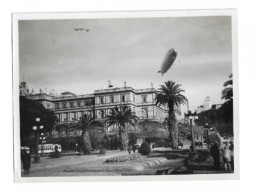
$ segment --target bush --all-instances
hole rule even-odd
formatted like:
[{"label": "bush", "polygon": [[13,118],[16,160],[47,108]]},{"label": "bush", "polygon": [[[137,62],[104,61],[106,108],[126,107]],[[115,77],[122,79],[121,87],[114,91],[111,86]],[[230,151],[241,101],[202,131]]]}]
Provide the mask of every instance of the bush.
[{"label": "bush", "polygon": [[50,157],[53,158],[59,158],[61,156],[60,152],[56,151],[51,153],[50,152]]},{"label": "bush", "polygon": [[149,144],[147,142],[143,142],[145,143],[142,143],[141,147],[139,149],[139,153],[142,155],[149,155],[151,151]]},{"label": "bush", "polygon": [[113,162],[122,162],[136,160],[141,158],[143,157],[139,154],[134,154],[132,155],[125,155],[115,156],[107,159],[105,162],[110,162],[108,163]]}]

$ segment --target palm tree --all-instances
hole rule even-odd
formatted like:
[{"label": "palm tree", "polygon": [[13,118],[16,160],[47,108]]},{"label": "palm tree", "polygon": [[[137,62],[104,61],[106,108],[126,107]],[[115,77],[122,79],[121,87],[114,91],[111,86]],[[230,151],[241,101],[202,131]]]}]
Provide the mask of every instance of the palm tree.
[{"label": "palm tree", "polygon": [[[170,144],[172,148],[173,148],[177,147],[178,143],[178,127],[175,114],[175,108],[182,104],[186,104],[188,102],[187,98],[183,95],[181,93],[185,91],[181,89],[181,85],[176,83],[172,81],[168,81],[164,83],[166,84],[161,86],[155,98],[156,102],[156,105],[160,105],[167,106],[168,108],[168,117],[167,124],[169,132],[170,140]],[[173,137],[173,129],[175,134]]]},{"label": "palm tree", "polygon": [[91,146],[91,140],[90,136],[89,131],[90,130],[97,127],[103,127],[103,125],[100,121],[96,121],[95,118],[90,116],[90,115],[85,114],[78,120],[78,123],[76,123],[76,127],[82,130],[82,134],[81,135],[84,146],[83,150],[84,154],[90,154]]},{"label": "palm tree", "polygon": [[127,148],[128,137],[127,136],[127,125],[129,125],[134,126],[138,120],[138,117],[132,112],[131,108],[125,105],[123,106],[119,106],[121,107],[116,106],[111,110],[110,115],[107,116],[107,120],[106,121],[108,124],[108,126],[116,125],[118,129],[119,133],[120,149],[122,150],[126,150]]}]

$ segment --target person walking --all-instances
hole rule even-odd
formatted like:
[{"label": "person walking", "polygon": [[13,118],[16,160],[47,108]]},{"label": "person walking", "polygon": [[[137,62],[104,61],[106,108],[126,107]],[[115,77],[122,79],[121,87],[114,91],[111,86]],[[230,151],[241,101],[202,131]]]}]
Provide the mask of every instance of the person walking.
[{"label": "person walking", "polygon": [[24,172],[25,174],[29,174],[30,173],[31,161],[31,157],[29,153],[30,152],[28,152],[24,149],[23,148],[21,152],[21,156]]},{"label": "person walking", "polygon": [[128,153],[131,154],[131,145],[129,145],[127,149]]},{"label": "person walking", "polygon": [[219,170],[220,168],[220,154],[219,147],[216,141],[215,141],[213,145],[210,150],[211,154],[212,154],[214,163],[214,168],[215,170]]},{"label": "person walking", "polygon": [[225,146],[224,149],[223,160],[225,168],[226,173],[227,172],[230,172],[231,170],[231,163],[230,165],[231,161],[231,152],[228,146]]}]

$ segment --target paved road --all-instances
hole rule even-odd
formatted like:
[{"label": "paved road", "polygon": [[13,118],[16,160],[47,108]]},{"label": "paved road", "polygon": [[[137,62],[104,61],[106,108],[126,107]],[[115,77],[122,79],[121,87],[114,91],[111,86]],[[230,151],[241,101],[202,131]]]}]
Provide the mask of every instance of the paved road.
[{"label": "paved road", "polygon": [[[95,171],[77,172],[64,172],[65,169],[71,168],[75,168],[85,166],[103,166],[103,162],[108,158],[114,156],[120,155],[124,155],[129,154],[125,151],[109,151],[104,155],[92,155],[70,156],[62,156],[61,158],[57,158],[41,157],[41,163],[32,163],[31,172],[29,175],[24,175],[22,172],[22,177],[41,177],[52,176],[50,177],[57,176],[91,176],[96,175],[94,176],[117,175],[152,175],[157,173],[155,172],[159,169],[171,168],[174,169],[182,164],[181,159],[170,160],[166,160],[162,163],[158,165],[147,167],[149,166],[143,166],[144,169],[137,171],[130,170],[126,171],[115,171],[99,172]],[[128,166],[135,166],[142,165],[146,162],[153,162],[153,159],[156,159],[156,157],[152,158],[149,158],[145,160],[138,162],[128,162]],[[167,150],[166,148],[161,150]]]},{"label": "paved road", "polygon": [[122,155],[129,154],[125,151],[109,151],[104,155],[100,154],[90,155],[84,155],[76,156],[78,155],[72,156],[62,156],[61,158],[57,158],[41,157],[41,163],[32,163],[31,166],[30,174],[28,175],[24,175],[22,171],[22,177],[47,176],[58,176],[62,174],[63,174],[63,170],[69,167],[72,167],[84,165],[93,165],[102,164],[107,158],[119,155]]}]

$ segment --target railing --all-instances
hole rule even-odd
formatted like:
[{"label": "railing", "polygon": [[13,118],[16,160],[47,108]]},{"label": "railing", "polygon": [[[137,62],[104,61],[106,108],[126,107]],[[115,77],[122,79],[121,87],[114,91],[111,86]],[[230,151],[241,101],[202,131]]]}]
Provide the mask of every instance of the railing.
[{"label": "railing", "polygon": [[144,89],[139,89],[133,90],[138,93],[139,92],[151,92],[152,91],[153,92],[158,91],[154,88],[148,88]]},{"label": "railing", "polygon": [[71,99],[75,99],[86,98],[90,98],[95,96],[91,94],[84,94],[86,95],[82,95],[68,96],[57,96],[52,99],[57,100],[64,100],[67,99],[65,100]]},{"label": "railing", "polygon": [[101,93],[114,92],[118,92],[122,91],[131,90],[138,93],[139,92],[151,92],[151,91],[153,92],[158,91],[154,88],[138,89],[134,89],[131,87],[124,87],[120,88],[116,88],[108,89],[95,90],[94,93]]},{"label": "railing", "polygon": [[119,91],[117,92],[121,91],[130,90],[135,90],[131,87],[124,87],[120,88],[116,88],[108,89],[95,90],[94,93],[101,93],[108,92],[112,92]]}]

